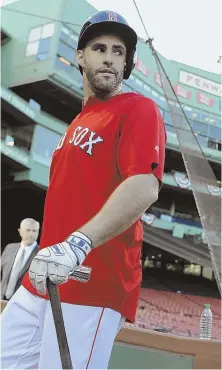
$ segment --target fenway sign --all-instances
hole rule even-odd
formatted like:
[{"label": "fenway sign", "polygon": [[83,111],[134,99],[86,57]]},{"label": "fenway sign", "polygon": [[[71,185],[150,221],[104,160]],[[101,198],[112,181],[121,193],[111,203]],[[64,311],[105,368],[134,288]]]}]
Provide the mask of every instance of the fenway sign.
[{"label": "fenway sign", "polygon": [[206,79],[197,75],[192,74],[181,70],[179,76],[179,81],[184,84],[190,86],[199,90],[201,90],[216,96],[222,96],[222,85],[214,81]]},{"label": "fenway sign", "polygon": [[200,92],[197,92],[197,99],[200,104],[203,104],[211,107],[212,106],[214,105],[214,101],[204,94]]},{"label": "fenway sign", "polygon": [[160,73],[156,72],[154,74],[154,79],[155,83],[161,87],[162,87],[161,79],[159,74]]},{"label": "fenway sign", "polygon": [[191,92],[187,90],[181,86],[180,85],[176,85],[175,87],[174,85],[174,90],[177,96],[178,96],[182,97],[186,99],[190,99],[191,97]]},{"label": "fenway sign", "polygon": [[139,59],[138,58],[135,66],[135,68],[138,70],[146,76],[149,76],[150,72],[150,71],[143,62]]}]

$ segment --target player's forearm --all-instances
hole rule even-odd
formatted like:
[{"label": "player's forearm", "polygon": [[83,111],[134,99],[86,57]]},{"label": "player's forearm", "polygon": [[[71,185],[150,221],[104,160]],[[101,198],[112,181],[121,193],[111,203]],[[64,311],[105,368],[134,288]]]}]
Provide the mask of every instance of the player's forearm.
[{"label": "player's forearm", "polygon": [[150,207],[158,198],[158,186],[159,188],[158,180],[152,175],[138,175],[129,178],[119,185],[117,189],[116,189],[98,214],[79,230],[91,239],[93,248],[101,245],[120,234],[130,227],[133,223],[141,217],[146,209]]}]

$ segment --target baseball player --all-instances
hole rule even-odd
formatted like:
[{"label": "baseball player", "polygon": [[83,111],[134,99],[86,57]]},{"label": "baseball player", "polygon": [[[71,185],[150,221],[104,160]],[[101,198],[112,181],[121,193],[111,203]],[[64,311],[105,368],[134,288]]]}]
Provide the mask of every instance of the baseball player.
[{"label": "baseball player", "polygon": [[[77,60],[83,79],[84,100],[81,113],[75,118],[59,142],[53,154],[50,172],[50,180],[45,203],[43,228],[40,245],[41,249],[32,261],[29,271],[24,278],[23,284],[9,302],[2,315],[2,349],[1,354],[2,368],[23,368],[55,369],[62,368],[53,318],[47,293],[46,278],[59,285],[59,289],[66,331],[74,368],[84,369],[107,368],[115,337],[125,320],[134,322],[141,281],[140,255],[143,233],[140,219],[144,212],[157,200],[163,174],[166,135],[163,122],[156,104],[151,100],[135,93],[123,93],[121,89],[122,79],[128,79],[134,66],[134,59],[137,41],[137,35],[121,15],[110,11],[101,11],[88,18],[81,30],[78,42]],[[88,283],[82,283],[68,278],[79,265],[92,267],[91,277]]]}]

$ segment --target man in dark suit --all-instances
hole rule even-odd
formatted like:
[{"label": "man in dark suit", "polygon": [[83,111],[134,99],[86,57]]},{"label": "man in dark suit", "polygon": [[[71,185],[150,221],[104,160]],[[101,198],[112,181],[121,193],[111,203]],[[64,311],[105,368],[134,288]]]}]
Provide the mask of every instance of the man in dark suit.
[{"label": "man in dark suit", "polygon": [[21,242],[8,244],[5,248],[2,254],[1,261],[1,299],[5,299],[9,300],[21,284],[24,275],[28,270],[31,262],[33,258],[38,252],[38,247],[37,240],[39,232],[40,223],[31,218],[26,218],[21,222],[20,227],[18,231],[21,237]]}]

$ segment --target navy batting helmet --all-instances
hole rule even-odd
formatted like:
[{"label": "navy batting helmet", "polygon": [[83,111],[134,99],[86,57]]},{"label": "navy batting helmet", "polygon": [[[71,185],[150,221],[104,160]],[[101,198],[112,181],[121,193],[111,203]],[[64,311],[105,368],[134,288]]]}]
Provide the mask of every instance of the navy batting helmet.
[{"label": "navy batting helmet", "polygon": [[[136,49],[137,39],[137,35],[135,31],[131,28],[123,17],[119,14],[115,12],[109,11],[101,11],[96,13],[87,19],[82,28],[79,35],[78,44],[77,50],[82,49],[86,46],[87,42],[91,40],[92,38],[107,32],[109,33],[111,32],[115,34],[120,36],[123,40],[126,46],[127,51],[126,60],[126,65],[123,78],[128,79],[135,64],[135,60],[134,60]],[[82,69],[80,65],[79,68],[82,75]]]}]

